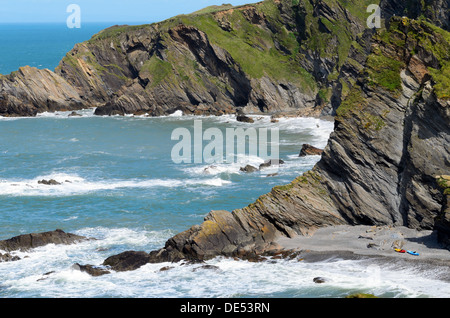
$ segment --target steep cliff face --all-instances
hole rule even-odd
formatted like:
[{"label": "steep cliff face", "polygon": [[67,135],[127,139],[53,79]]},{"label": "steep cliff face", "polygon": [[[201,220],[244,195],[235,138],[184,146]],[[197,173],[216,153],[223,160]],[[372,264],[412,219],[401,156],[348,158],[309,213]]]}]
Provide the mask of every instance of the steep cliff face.
[{"label": "steep cliff face", "polygon": [[[180,110],[190,114],[213,114],[234,113],[237,108],[245,107],[248,112],[269,112],[290,111],[298,114],[333,115],[355,82],[358,72],[363,68],[370,49],[369,43],[373,30],[367,29],[366,21],[368,17],[367,7],[375,1],[350,1],[326,0],[294,1],[289,0],[266,0],[259,3],[238,7],[224,6],[207,8],[193,14],[179,16],[160,23],[143,26],[116,26],[100,32],[89,41],[79,45],[64,58],[56,72],[69,81],[86,100],[99,106],[97,115],[133,113],[138,114],[161,115]],[[448,28],[448,0],[408,1],[382,1],[374,2],[380,4],[382,16],[388,20],[392,16],[423,17],[444,28]]]},{"label": "steep cliff face", "polygon": [[[266,0],[259,3],[237,7],[226,5],[209,7],[189,15],[183,15],[155,24],[139,26],[115,26],[102,31],[90,40],[77,45],[65,57],[55,71],[58,76],[49,71],[39,71],[33,76],[42,79],[36,82],[29,79],[28,92],[11,90],[14,82],[22,80],[12,75],[3,80],[2,99],[3,115],[31,116],[43,111],[95,106],[99,115],[132,113],[136,114],[163,115],[180,109],[189,114],[214,114],[233,113],[244,107],[247,112],[271,112],[288,111],[302,115],[333,115],[356,81],[370,51],[370,41],[373,31],[366,28],[366,20],[371,13],[366,11],[369,4],[380,4],[382,16],[388,20],[392,16],[407,16],[411,18],[425,18],[444,29],[449,29],[449,0],[376,0],[353,1],[341,0]],[[55,81],[64,81],[65,92],[53,103],[54,89],[38,83]],[[46,96],[50,98],[50,106],[46,106]],[[41,97],[35,99],[35,89]]]},{"label": "steep cliff face", "polygon": [[[151,115],[162,115],[181,109],[186,113],[199,114],[214,114],[231,113],[242,107],[254,112],[300,111],[318,114],[332,100],[333,86],[352,47],[361,48],[356,36],[364,30],[366,14],[354,15],[338,1],[318,1],[267,0],[260,3],[238,7],[226,6],[206,9],[193,14],[179,16],[160,23],[137,27],[117,26],[102,31],[90,40],[75,47],[61,62],[56,72],[74,86],[85,100],[102,106],[97,109],[97,114],[147,113]],[[360,3],[347,6],[353,8],[353,12],[366,11]]]},{"label": "steep cliff face", "polygon": [[437,177],[438,184],[443,192],[444,198],[443,203],[442,210],[440,214],[436,219],[435,226],[438,232],[440,241],[450,250],[450,175],[442,175]]},{"label": "steep cliff face", "polygon": [[11,116],[35,116],[38,112],[68,110],[75,110],[85,108],[86,104],[81,98],[76,90],[61,77],[47,69],[42,70],[26,66],[28,67],[21,67],[18,71],[5,76],[0,75],[0,116],[8,117]]},{"label": "steep cliff face", "polygon": [[368,57],[366,67],[358,73],[357,81],[337,111],[335,130],[332,135],[320,161],[312,170],[297,178],[291,184],[276,187],[249,206],[232,212],[222,211],[213,211],[205,218],[205,222],[171,238],[162,249],[146,254],[146,262],[173,261],[183,259],[204,260],[220,255],[244,257],[278,248],[274,243],[277,238],[308,234],[323,226],[350,224],[405,226],[416,229],[437,229],[443,241],[448,242],[449,233],[448,200],[448,172],[450,168],[450,107],[449,90],[450,34],[426,22],[400,18],[391,18],[389,30],[378,30],[372,37],[371,53]]},{"label": "steep cliff face", "polygon": [[[392,20],[389,32],[378,33],[373,39],[372,52],[367,61],[367,66],[347,98],[337,110],[336,127],[317,169],[341,214],[351,223],[362,223],[404,225],[412,228],[433,229],[434,218],[440,213],[443,199],[434,177],[449,170],[450,113],[448,97],[448,61],[450,57],[449,34],[425,22],[397,18]],[[447,79],[440,83],[443,73]]]},{"label": "steep cliff face", "polygon": [[393,16],[405,16],[412,19],[425,18],[435,25],[445,30],[450,31],[450,0],[386,0],[379,2],[383,19],[389,20]]}]

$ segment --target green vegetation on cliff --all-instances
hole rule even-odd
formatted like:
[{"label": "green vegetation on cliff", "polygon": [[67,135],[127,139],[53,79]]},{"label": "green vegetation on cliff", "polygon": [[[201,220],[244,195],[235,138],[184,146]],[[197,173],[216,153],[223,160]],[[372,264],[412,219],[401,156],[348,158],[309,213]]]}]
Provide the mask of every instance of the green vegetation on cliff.
[{"label": "green vegetation on cliff", "polygon": [[[86,83],[97,83],[91,95],[106,97],[127,83],[126,78],[137,76],[144,80],[139,82],[154,90],[159,86],[176,91],[177,96],[188,89],[190,96],[202,96],[195,103],[208,103],[216,98],[218,92],[223,96],[232,96],[243,92],[236,92],[236,83],[230,83],[230,77],[221,71],[210,74],[211,69],[204,70],[198,55],[176,50],[179,45],[172,35],[173,30],[182,26],[193,28],[206,35],[206,41],[213,47],[231,57],[223,60],[251,81],[252,90],[270,92],[270,97],[258,97],[253,103],[264,109],[269,98],[275,108],[280,101],[273,97],[273,89],[280,85],[299,92],[305,96],[303,100],[317,101],[318,105],[322,106],[330,102],[333,94],[331,82],[342,81],[339,77],[340,69],[346,62],[351,49],[360,47],[355,38],[365,29],[365,21],[370,14],[366,10],[369,1],[341,0],[304,1],[300,0],[265,0],[261,2],[235,7],[230,5],[212,6],[190,14],[181,15],[156,23],[138,26],[114,26],[100,32],[83,44],[87,48],[66,56],[62,62],[71,68],[65,72],[82,74],[74,79],[78,86],[92,86]],[[79,79],[84,76],[80,59],[90,67],[93,78]],[[205,96],[214,91],[212,98]],[[243,105],[233,100],[231,104]],[[290,92],[291,98],[297,93]],[[237,100],[245,102],[245,97]],[[59,67],[58,72],[66,71]],[[264,78],[265,84],[259,82]],[[294,104],[289,100],[288,105]]]},{"label": "green vegetation on cliff", "polygon": [[[325,107],[329,113],[344,116],[358,113],[363,127],[377,132],[385,126],[382,114],[363,113],[363,97],[355,85],[362,74],[370,87],[383,89],[399,97],[402,89],[401,71],[407,68],[409,57],[430,51],[437,62],[427,65],[427,71],[434,80],[435,93],[439,98],[448,99],[450,90],[449,69],[449,33],[423,20],[393,19],[387,29],[378,30],[372,35],[367,29],[366,20],[372,12],[366,12],[371,0],[265,0],[261,2],[235,7],[230,5],[212,6],[190,14],[181,15],[156,23],[138,26],[115,26],[101,31],[65,57],[57,71],[73,77],[70,82],[89,94],[82,94],[87,99],[100,97],[99,104],[117,98],[116,93],[136,96],[127,100],[131,112],[137,111],[141,104],[146,111],[151,107],[156,115],[171,111],[183,103],[205,109],[227,107],[253,106],[268,112],[294,108],[312,108],[319,113]],[[140,84],[144,88],[140,91],[132,81]],[[128,105],[120,104],[117,108],[126,109]],[[372,49],[368,43],[373,35]]]},{"label": "green vegetation on cliff", "polygon": [[441,175],[443,176],[438,176],[437,179],[438,186],[443,190],[444,195],[450,195],[450,176],[446,175]]},{"label": "green vegetation on cliff", "polygon": [[389,91],[394,92],[398,92],[401,88],[401,82],[400,73],[401,69],[405,67],[404,63],[395,59],[387,57],[383,55],[379,55],[375,53],[375,54],[370,55],[367,61],[367,69],[369,77],[370,85],[379,85]]},{"label": "green vegetation on cliff", "polygon": [[[264,1],[251,13],[263,20],[264,14],[266,19],[272,23],[272,27],[276,28],[276,32],[263,28],[259,25],[250,22],[241,10],[233,9],[220,13],[227,25],[226,29],[222,28],[217,21],[218,17],[211,14],[186,15],[177,18],[178,22],[189,26],[193,26],[206,33],[210,42],[226,50],[240,66],[249,77],[258,79],[264,76],[268,76],[275,80],[281,80],[298,81],[300,86],[310,91],[314,91],[316,87],[313,77],[300,64],[298,52],[298,43],[293,32],[287,30],[282,23],[279,11],[273,1]],[[276,49],[278,45],[282,50]]]},{"label": "green vegetation on cliff", "polygon": [[[392,20],[388,29],[380,29],[373,37],[372,51],[367,59],[365,67],[361,73],[363,80],[369,87],[382,89],[398,97],[402,90],[402,84],[401,71],[406,69],[415,73],[416,79],[421,85],[423,80],[427,79],[426,74],[430,74],[434,82],[434,91],[437,97],[443,99],[450,99],[450,33],[424,21],[405,18],[397,18]],[[379,131],[385,126],[383,115],[369,114],[365,112],[366,99],[360,85],[354,85],[349,91],[346,97],[336,111],[337,118],[347,118],[352,117],[360,119],[360,124],[365,128],[369,128]],[[418,54],[422,56],[428,56],[429,63],[435,67],[411,63],[412,58]]]}]

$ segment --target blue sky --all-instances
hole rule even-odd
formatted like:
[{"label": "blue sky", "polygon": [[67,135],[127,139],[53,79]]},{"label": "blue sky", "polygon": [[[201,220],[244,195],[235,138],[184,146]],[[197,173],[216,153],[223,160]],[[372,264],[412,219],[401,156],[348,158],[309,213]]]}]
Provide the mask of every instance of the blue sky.
[{"label": "blue sky", "polygon": [[48,22],[58,22],[65,23],[67,18],[71,14],[66,12],[67,7],[71,4],[77,4],[81,9],[81,22],[110,22],[117,23],[126,22],[128,23],[157,22],[179,14],[192,12],[211,5],[219,5],[223,3],[230,3],[236,5],[258,2],[254,0],[148,0],[1,0],[0,5],[0,23],[25,23]]}]

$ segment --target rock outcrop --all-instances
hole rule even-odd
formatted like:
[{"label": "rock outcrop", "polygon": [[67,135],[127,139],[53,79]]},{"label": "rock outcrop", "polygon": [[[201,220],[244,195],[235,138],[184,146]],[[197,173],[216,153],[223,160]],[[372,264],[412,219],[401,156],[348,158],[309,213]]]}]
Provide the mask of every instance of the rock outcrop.
[{"label": "rock outcrop", "polygon": [[61,185],[61,183],[53,179],[48,180],[42,179],[44,180],[40,180],[39,179],[38,184],[49,185]]},{"label": "rock outcrop", "polygon": [[11,255],[10,253],[6,253],[4,254],[0,253],[0,262],[7,262],[20,260],[20,257]]},{"label": "rock outcrop", "polygon": [[322,155],[323,151],[323,150],[308,144],[303,144],[302,148],[299,154],[299,157],[302,157],[312,155]]},{"label": "rock outcrop", "polygon": [[5,76],[0,75],[0,116],[8,117],[23,116],[34,116],[38,113],[45,112],[76,110],[87,108],[88,103],[83,101],[78,93],[65,79],[51,71],[46,69],[42,70],[32,67],[22,67],[17,71]]},{"label": "rock outcrop", "polygon": [[21,235],[8,239],[0,241],[0,249],[7,252],[18,251],[28,251],[31,249],[47,245],[48,244],[71,244],[82,241],[87,240],[87,238],[82,236],[76,235],[71,233],[67,233],[59,229],[53,231],[46,232],[40,233],[34,233]]}]

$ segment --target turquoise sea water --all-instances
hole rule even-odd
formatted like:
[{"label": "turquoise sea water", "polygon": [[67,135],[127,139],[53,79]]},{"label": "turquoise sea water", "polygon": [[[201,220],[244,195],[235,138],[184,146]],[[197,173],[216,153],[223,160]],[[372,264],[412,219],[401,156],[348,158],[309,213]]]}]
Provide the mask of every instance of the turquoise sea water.
[{"label": "turquoise sea water", "polygon": [[72,49],[75,44],[88,40],[96,33],[112,25],[109,23],[83,23],[80,28],[68,28],[66,24],[47,23],[14,24],[16,23],[4,24],[0,23],[0,74],[8,74],[22,66],[28,65],[34,67],[54,70],[66,53]]},{"label": "turquoise sea water", "polygon": [[[367,292],[390,297],[447,297],[450,283],[436,279],[436,273],[424,271],[419,274],[410,269],[402,269],[402,276],[396,266],[381,268],[381,280],[369,280],[371,264],[366,260],[332,259],[314,263],[284,260],[256,263],[218,258],[209,262],[220,270],[197,269],[198,265],[164,264],[148,264],[135,271],[92,277],[71,268],[74,263],[99,265],[109,256],[128,250],[150,251],[161,248],[169,237],[201,222],[209,211],[220,209],[231,210],[248,205],[276,185],[285,184],[309,169],[320,159],[316,156],[299,158],[298,154],[303,143],[324,147],[333,128],[332,122],[309,118],[280,119],[279,123],[271,123],[269,117],[262,116],[252,125],[237,122],[233,116],[207,117],[171,116],[156,118],[126,116],[100,117],[93,115],[93,110],[83,110],[80,117],[69,117],[67,112],[41,114],[36,118],[0,118],[0,240],[21,234],[58,229],[98,239],[69,246],[46,246],[26,253],[16,252],[22,259],[16,262],[0,263],[0,297],[340,297],[357,292]],[[193,132],[194,120],[201,120],[204,128],[215,127],[225,133],[227,128],[278,128],[280,133],[279,142],[280,156],[285,162],[274,177],[266,177],[270,170],[248,174],[240,171],[241,163],[198,164],[174,164],[170,153],[177,141],[171,140],[171,133],[178,128],[186,128]],[[40,41],[33,42],[36,48],[29,49],[27,37],[15,36],[6,41],[11,48],[17,46],[17,55],[29,51],[31,55],[17,59],[21,64],[55,68],[66,47],[74,45],[61,39],[61,46],[48,40],[48,29],[43,28]],[[312,281],[317,276],[333,278],[329,284],[317,285]],[[8,62],[1,66],[5,73],[17,68],[16,62]],[[62,185],[50,186],[37,183],[44,179],[54,179]],[[251,156],[250,163],[257,165],[264,159]],[[174,268],[163,272],[158,269],[170,265]],[[2,48],[1,56],[13,57]],[[88,32],[82,36],[89,38]]]}]

